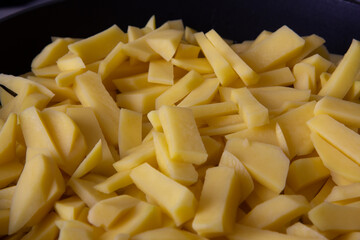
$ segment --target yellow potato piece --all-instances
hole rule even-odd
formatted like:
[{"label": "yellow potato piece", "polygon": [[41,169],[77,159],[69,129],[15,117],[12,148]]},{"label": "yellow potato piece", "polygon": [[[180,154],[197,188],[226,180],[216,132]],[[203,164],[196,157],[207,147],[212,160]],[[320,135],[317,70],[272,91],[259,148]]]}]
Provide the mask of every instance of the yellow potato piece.
[{"label": "yellow potato piece", "polygon": [[157,99],[171,88],[168,86],[153,86],[155,87],[144,88],[137,90],[121,93],[116,96],[116,101],[118,106],[124,108],[146,114],[151,111],[155,109],[157,104]]},{"label": "yellow potato piece", "polygon": [[201,49],[200,48],[200,47],[190,44],[180,43],[178,46],[177,50],[174,56],[175,59],[193,58],[197,58],[199,55]]},{"label": "yellow potato piece", "polygon": [[70,52],[65,55],[57,60],[57,65],[60,71],[71,71],[85,68],[86,67],[84,63],[80,57],[75,54],[71,52]]},{"label": "yellow potato piece", "polygon": [[317,133],[327,141],[337,148],[347,156],[355,162],[359,164],[360,162],[360,154],[357,150],[360,143],[360,137],[357,133],[346,127],[346,126],[327,115],[317,115],[309,121],[307,123],[311,130]]},{"label": "yellow potato piece", "polygon": [[252,69],[242,60],[240,56],[235,53],[231,48],[219,35],[214,29],[213,29],[206,33],[206,36],[214,46],[221,54],[231,65],[232,67],[245,84],[246,85],[252,85],[257,83],[259,79],[259,77],[257,73]]},{"label": "yellow potato piece", "polygon": [[0,189],[0,210],[10,209],[12,198],[15,191],[16,186],[9,186],[11,187],[7,187]]},{"label": "yellow potato piece", "polygon": [[235,103],[231,102],[221,102],[219,103],[205,104],[196,106],[192,106],[188,108],[192,110],[192,111],[196,119],[207,119],[207,118],[220,116],[238,113],[238,107]]},{"label": "yellow potato piece", "polygon": [[252,46],[246,51],[240,55],[245,62],[253,69],[257,72],[263,72],[269,70],[273,67],[279,65],[288,61],[300,54],[305,44],[305,40],[300,37],[287,26],[283,26],[273,33],[268,37],[264,40],[257,44]]},{"label": "yellow potato piece", "polygon": [[184,58],[186,59],[180,58],[174,58],[170,60],[173,65],[185,70],[190,71],[194,70],[195,71],[201,74],[209,74],[214,72],[213,68],[211,66],[206,58]]},{"label": "yellow potato piece", "polygon": [[288,62],[288,66],[292,67],[310,54],[315,50],[320,48],[325,42],[325,40],[319,36],[315,34],[311,34],[313,35],[306,36],[302,38],[305,40],[304,46],[300,54],[296,57]]},{"label": "yellow potato piece", "polygon": [[193,221],[192,226],[198,234],[207,237],[212,237],[224,235],[232,231],[235,222],[236,212],[234,209],[238,206],[241,194],[238,190],[241,186],[240,180],[233,169],[223,166],[219,166],[217,167],[209,168],[206,172],[204,183],[200,197],[199,206],[197,210]]},{"label": "yellow potato piece", "polygon": [[85,206],[85,204],[81,199],[76,196],[73,196],[56,202],[54,206],[54,208],[56,212],[62,220],[76,220]]},{"label": "yellow potato piece", "polygon": [[41,68],[56,64],[56,61],[61,57],[65,55],[68,51],[68,45],[74,42],[76,40],[69,38],[59,38],[54,41],[46,46],[42,50],[33,60],[31,64],[31,68]]},{"label": "yellow potato piece", "polygon": [[36,224],[50,211],[54,204],[61,196],[65,190],[64,180],[61,173],[54,160],[41,155],[38,155],[27,162],[18,181],[12,201],[10,211],[9,234],[13,234],[24,227],[28,226],[32,226]]},{"label": "yellow potato piece", "polygon": [[330,96],[339,98],[343,98],[351,87],[360,68],[360,42],[354,39],[351,44],[347,52],[323,88],[317,93],[321,96]]},{"label": "yellow potato piece", "polygon": [[315,67],[308,63],[302,62],[296,64],[293,68],[293,73],[295,78],[294,87],[295,89],[304,90],[311,90],[312,94],[313,92],[314,94],[317,89],[316,74]]},{"label": "yellow potato piece", "polygon": [[[279,147],[265,143],[248,141],[247,139],[235,138],[234,139],[228,140],[226,144],[225,149],[235,155],[245,166],[254,179],[263,185],[276,192],[280,193],[284,189],[289,166],[289,160]],[[268,171],[269,168],[273,169],[273,171]]]},{"label": "yellow potato piece", "polygon": [[69,87],[73,85],[76,76],[81,74],[85,72],[87,70],[84,68],[80,68],[80,69],[69,71],[65,71],[58,74],[57,75],[55,78],[55,80],[56,84],[60,87]]},{"label": "yellow potato piece", "polygon": [[240,180],[240,190],[236,190],[236,191],[240,191],[241,195],[239,201],[240,203],[246,199],[251,193],[254,189],[254,183],[252,178],[242,162],[235,156],[231,153],[229,151],[225,150],[222,154],[220,159],[219,166],[225,166],[234,169],[237,176]]},{"label": "yellow potato piece", "polygon": [[137,187],[146,194],[150,196],[162,209],[166,213],[174,220],[176,226],[180,226],[180,225],[194,217],[196,208],[197,202],[192,192],[182,185],[173,180],[169,178],[146,163],[145,163],[133,169],[130,175],[134,182]]},{"label": "yellow potato piece", "polygon": [[314,115],[324,114],[328,115],[340,122],[348,126],[353,127],[360,127],[360,113],[359,115],[360,105],[357,103],[346,101],[341,99],[328,96],[325,96],[319,101],[317,103],[314,110]]},{"label": "yellow potato piece", "polygon": [[187,186],[195,183],[198,179],[198,174],[194,166],[190,163],[186,162],[174,161],[170,156],[167,142],[164,133],[154,131],[153,134],[154,143],[157,162],[160,170],[163,173],[167,176],[180,183]]},{"label": "yellow potato piece", "polygon": [[168,146],[169,152],[171,159],[177,161],[181,161],[189,163],[193,163],[198,165],[204,163],[207,159],[208,155],[207,154],[196,125],[194,115],[190,109],[176,107],[164,106],[159,109],[159,116],[161,123],[166,139]]},{"label": "yellow potato piece", "polygon": [[56,213],[50,212],[46,217],[42,219],[42,221],[38,224],[32,227],[31,229],[22,239],[26,240],[37,239],[41,240],[54,239],[58,236],[59,232],[59,230],[56,225],[55,222],[59,220],[59,217],[55,214]]},{"label": "yellow potato piece", "polygon": [[58,238],[60,240],[81,239],[88,240],[92,239],[96,237],[94,228],[88,224],[76,220],[72,220],[66,221],[60,220],[55,222],[60,231]]},{"label": "yellow potato piece", "polygon": [[93,206],[98,202],[102,200],[117,196],[118,195],[114,193],[106,194],[96,190],[94,187],[97,184],[95,183],[87,180],[74,178],[71,178],[68,182],[68,184],[71,188],[76,194],[87,206],[91,208]]},{"label": "yellow potato piece", "polygon": [[85,39],[73,43],[68,46],[70,52],[77,54],[82,59],[85,64],[91,63],[102,59],[106,57],[116,45],[120,42],[127,42],[127,37],[121,29],[118,26],[114,25],[113,26],[97,34]]},{"label": "yellow potato piece", "polygon": [[15,113],[11,113],[4,124],[0,131],[0,142],[2,143],[0,146],[0,164],[2,164],[15,160],[16,154],[16,136],[18,129],[17,120],[17,116]]},{"label": "yellow potato piece", "polygon": [[117,172],[121,172],[123,171],[132,169],[144,163],[145,162],[152,163],[156,161],[155,153],[155,149],[153,141],[148,141],[150,142],[146,142],[139,146],[129,150],[124,157],[114,163],[113,166],[116,170]]},{"label": "yellow potato piece", "polygon": [[8,235],[9,219],[10,214],[10,210],[6,209],[7,210],[0,210],[0,236],[4,236]]},{"label": "yellow potato piece", "polygon": [[142,232],[160,227],[162,222],[162,218],[161,211],[159,207],[143,201],[139,201],[137,205],[116,224],[110,228],[108,232],[104,233],[102,237],[107,237],[114,236],[120,234],[127,234],[131,236],[136,234]]},{"label": "yellow potato piece", "polygon": [[20,163],[17,161],[11,161],[1,165],[0,172],[0,188],[6,187],[7,186],[11,183],[16,181],[19,177],[20,176],[24,166]]},{"label": "yellow potato piece", "polygon": [[319,239],[320,240],[327,240],[327,238],[323,235],[317,231],[306,225],[300,222],[297,222],[286,229],[286,233],[290,235],[302,237],[315,238]]},{"label": "yellow potato piece", "polygon": [[304,158],[298,159],[294,161],[290,164],[288,173],[287,184],[296,192],[328,177],[329,177],[330,173],[328,169],[324,165],[319,157],[312,157],[308,158]]},{"label": "yellow potato piece", "polygon": [[249,86],[252,87],[256,87],[277,86],[288,86],[292,85],[295,81],[295,79],[291,71],[288,67],[283,67],[285,68],[280,68],[273,70],[265,72],[259,74],[259,79],[257,83],[253,85]]},{"label": "yellow potato piece", "polygon": [[211,78],[209,79],[205,79],[203,83],[189,93],[177,106],[182,107],[191,107],[189,106],[208,104],[211,102],[215,95],[218,89],[219,84],[219,80],[216,78]]},{"label": "yellow potato piece", "polygon": [[351,206],[341,205],[335,204],[333,203],[323,202],[310,210],[308,214],[309,218],[314,224],[318,228],[322,231],[359,231],[360,228],[359,223],[359,216],[360,208]]},{"label": "yellow potato piece", "polygon": [[40,77],[51,77],[55,78],[61,72],[57,65],[55,64],[53,65],[41,68],[33,68],[32,71],[33,72],[35,76]]},{"label": "yellow potato piece", "polygon": [[221,85],[226,86],[228,85],[237,79],[238,79],[238,76],[229,63],[219,52],[211,43],[206,37],[204,33],[203,32],[199,32],[194,34],[194,36],[202,51],[207,59],[214,70],[215,73],[221,84]]},{"label": "yellow potato piece", "polygon": [[73,178],[80,178],[86,174],[98,165],[102,160],[102,145],[101,138],[99,141],[94,147],[88,154],[81,162],[76,169],[72,175]]},{"label": "yellow potato piece", "polygon": [[174,29],[167,29],[165,30],[156,32],[150,36],[147,37],[146,41],[149,46],[164,59],[167,61],[171,61],[170,60],[174,55],[183,35],[183,31],[181,31]]},{"label": "yellow potato piece", "polygon": [[85,138],[89,151],[94,148],[94,146],[98,143],[99,139],[101,140],[102,150],[102,161],[91,171],[102,174],[105,176],[109,176],[115,172],[112,166],[114,162],[114,158],[112,154],[108,144],[105,138],[94,112],[91,108],[85,107],[73,107],[71,108],[67,108],[66,113],[76,124],[79,128]]},{"label": "yellow potato piece", "polygon": [[328,196],[326,197],[325,201],[342,205],[347,205],[353,203],[357,201],[359,197],[359,192],[360,184],[358,183],[354,183],[352,184],[341,186],[334,186],[332,190]]},{"label": "yellow potato piece", "polygon": [[305,104],[297,108],[291,110],[273,119],[273,121],[277,122],[280,126],[286,139],[291,159],[295,155],[299,156],[308,154],[312,152],[314,148],[312,143],[310,139],[310,131],[307,126],[307,121],[311,119],[313,115],[314,108],[316,103],[313,101]]},{"label": "yellow potato piece", "polygon": [[142,114],[140,113],[122,108],[120,110],[118,140],[119,151],[120,157],[123,157],[124,155],[128,150],[132,148],[140,145],[142,141]]},{"label": "yellow potato piece", "polygon": [[103,227],[106,229],[113,227],[117,222],[121,221],[123,217],[136,207],[136,206],[140,201],[136,198],[125,195],[115,197],[111,198],[100,201],[90,208],[88,218],[89,222],[95,226],[99,227]]},{"label": "yellow potato piece", "polygon": [[207,239],[196,234],[186,231],[178,229],[171,227],[164,227],[162,228],[158,228],[153,230],[149,230],[136,235],[131,238],[133,240],[203,240]]},{"label": "yellow potato piece", "polygon": [[123,50],[123,46],[124,44],[123,42],[119,42],[111,51],[105,58],[105,59],[100,62],[99,66],[98,73],[102,78],[102,79],[106,79],[120,64],[124,62],[127,58]]},{"label": "yellow potato piece", "polygon": [[301,195],[280,195],[258,205],[254,208],[240,220],[240,223],[248,226],[253,227],[265,229],[278,231],[289,223],[294,219],[306,213],[311,208],[305,197]]},{"label": "yellow potato piece", "polygon": [[155,105],[156,109],[159,109],[161,106],[166,105],[172,105],[183,98],[184,97],[191,91],[200,85],[204,80],[202,76],[198,73],[195,71],[191,71],[188,73],[183,77],[179,80],[172,86],[156,98]]},{"label": "yellow potato piece", "polygon": [[112,80],[117,89],[121,92],[126,92],[135,90],[139,90],[143,88],[158,86],[157,84],[153,84],[148,82],[148,73],[146,72],[147,73],[142,73],[122,78],[118,78]]},{"label": "yellow potato piece", "polygon": [[101,77],[93,72],[89,71],[77,76],[74,85],[74,90],[76,94],[83,106],[87,107],[91,107],[94,111],[106,139],[110,144],[117,145],[118,141],[118,131],[117,131],[119,123],[119,110],[114,100],[107,91],[102,83]]},{"label": "yellow potato piece", "polygon": [[126,170],[119,172],[109,177],[104,181],[94,186],[95,189],[101,192],[106,193],[110,193],[130,185],[133,183],[130,177],[130,171],[132,170]]},{"label": "yellow potato piece", "polygon": [[226,237],[230,240],[258,240],[260,239],[277,240],[318,240],[318,238],[301,237],[297,236],[293,236],[278,232],[260,229],[252,227],[245,226],[240,224],[236,224],[235,229],[235,231],[231,234]]},{"label": "yellow potato piece", "polygon": [[[310,91],[308,90],[300,90],[292,88],[285,87],[279,86],[272,86],[268,87],[250,88],[249,89],[250,91],[253,95],[259,102],[270,110],[271,109],[276,109],[281,107],[285,101],[308,101],[310,97]],[[278,97],[274,98],[274,95]]]},{"label": "yellow potato piece", "polygon": [[239,107],[239,111],[241,111],[241,114],[248,128],[260,127],[268,123],[269,123],[269,118],[268,109],[261,104],[256,99],[247,88],[238,88],[240,89],[233,90],[231,95],[233,100],[237,103]]},{"label": "yellow potato piece", "polygon": [[168,85],[173,85],[174,83],[174,74],[173,65],[172,63],[165,60],[153,60],[155,61],[150,61],[149,67],[148,78],[148,82],[161,84]]}]

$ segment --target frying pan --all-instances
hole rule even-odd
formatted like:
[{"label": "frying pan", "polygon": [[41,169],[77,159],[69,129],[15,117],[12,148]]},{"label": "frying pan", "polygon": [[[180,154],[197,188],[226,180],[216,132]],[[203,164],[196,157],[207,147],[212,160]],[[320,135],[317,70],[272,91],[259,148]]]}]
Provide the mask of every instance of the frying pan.
[{"label": "frying pan", "polygon": [[142,27],[151,16],[155,14],[158,25],[166,21],[181,18],[185,24],[199,31],[207,31],[213,28],[224,38],[232,39],[238,42],[249,39],[254,39],[263,29],[273,31],[283,25],[287,25],[300,35],[309,35],[315,33],[326,39],[326,45],[331,53],[344,54],[349,46],[353,38],[360,40],[360,4],[356,1],[334,0],[201,0],[149,0],[145,1],[135,0],[121,1],[117,0],[87,1],[73,1],[60,0],[28,9],[18,14],[11,16],[0,21],[0,72],[17,75],[30,71],[31,61],[42,48],[51,41],[51,36],[86,37],[106,29],[113,24],[117,24],[120,28],[126,31],[128,25]]}]

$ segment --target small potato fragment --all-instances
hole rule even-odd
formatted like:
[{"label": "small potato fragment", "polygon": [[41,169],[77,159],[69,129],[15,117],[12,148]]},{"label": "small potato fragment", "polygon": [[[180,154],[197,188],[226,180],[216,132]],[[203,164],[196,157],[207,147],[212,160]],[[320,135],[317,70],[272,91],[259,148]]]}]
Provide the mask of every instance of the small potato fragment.
[{"label": "small potato fragment", "polygon": [[95,189],[101,192],[106,193],[110,193],[115,191],[121,188],[123,188],[132,184],[133,183],[130,177],[130,171],[132,170],[125,170],[120,172],[119,172],[109,177],[104,181],[94,186]]},{"label": "small potato fragment", "polygon": [[150,196],[175,222],[176,226],[180,226],[180,225],[194,217],[196,208],[197,202],[192,192],[184,186],[169,178],[146,163],[145,163],[133,169],[130,175],[134,182],[137,187],[146,194]]},{"label": "small potato fragment", "polygon": [[246,215],[240,220],[240,223],[249,226],[258,228],[271,230],[280,231],[282,227],[286,226],[288,224],[294,219],[306,213],[311,208],[305,197],[301,195],[280,195],[258,205],[254,208]]},{"label": "small potato fragment", "polygon": [[283,67],[285,68],[281,68],[265,72],[259,74],[259,79],[257,83],[253,85],[249,86],[252,87],[256,87],[277,86],[289,86],[295,82],[295,79],[291,71],[288,67]]},{"label": "small potato fragment", "polygon": [[306,90],[310,90],[313,94],[317,89],[317,85],[315,71],[315,67],[309,64],[304,62],[301,62],[296,64],[293,68],[293,73],[295,78],[294,87],[295,89]]},{"label": "small potato fragment", "polygon": [[159,116],[169,149],[170,158],[176,161],[181,161],[196,164],[198,165],[204,163],[207,159],[208,155],[202,141],[195,122],[194,115],[190,109],[176,107],[164,106],[159,109]]},{"label": "small potato fragment", "polygon": [[102,79],[106,79],[120,64],[124,62],[127,58],[123,50],[123,46],[124,44],[123,42],[119,42],[104,59],[100,62],[98,72]]},{"label": "small potato fragment", "polygon": [[193,221],[192,226],[199,235],[207,237],[212,237],[225,235],[233,230],[234,222],[235,224],[236,211],[233,210],[238,206],[241,195],[241,193],[237,190],[241,188],[240,181],[235,171],[231,168],[223,166],[219,166],[217,167],[209,168],[206,172],[204,183],[200,197],[199,206],[197,210]]},{"label": "small potato fragment", "polygon": [[198,57],[201,49],[200,48],[200,47],[190,44],[180,43],[174,56],[175,59],[179,59],[196,58]]}]

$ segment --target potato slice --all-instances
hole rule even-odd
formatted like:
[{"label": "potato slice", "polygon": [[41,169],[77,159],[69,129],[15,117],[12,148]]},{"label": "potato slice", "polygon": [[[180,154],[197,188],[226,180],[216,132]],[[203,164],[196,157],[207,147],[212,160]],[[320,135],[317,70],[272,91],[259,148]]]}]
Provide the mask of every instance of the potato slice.
[{"label": "potato slice", "polygon": [[204,184],[200,197],[199,206],[197,210],[193,221],[192,226],[199,235],[207,237],[212,237],[225,235],[233,230],[236,214],[234,210],[238,206],[241,194],[237,189],[241,188],[240,180],[234,169],[223,166],[219,166],[217,167],[209,168],[206,172]]},{"label": "potato slice", "polygon": [[36,239],[43,240],[50,239],[54,239],[58,236],[59,232],[59,230],[56,225],[55,222],[59,220],[59,218],[54,212],[50,212],[40,223],[32,227],[31,230],[21,239],[27,240]]},{"label": "potato slice", "polygon": [[118,141],[118,131],[117,131],[119,123],[119,110],[115,102],[103,85],[100,76],[93,72],[89,71],[77,76],[74,85],[74,90],[79,99],[83,106],[87,107],[91,107],[93,109],[101,127],[106,139],[113,145],[117,145]]},{"label": "potato slice", "polygon": [[240,55],[247,64],[253,69],[257,72],[263,72],[269,70],[275,66],[285,63],[300,54],[305,44],[305,40],[300,37],[287,26],[283,26],[273,33],[268,37],[264,40],[255,45],[251,46],[248,50]]},{"label": "potato slice", "polygon": [[120,157],[123,157],[126,152],[130,149],[132,148],[140,145],[142,141],[142,114],[134,111],[129,110],[122,108],[121,110],[120,108],[119,126],[118,141],[119,151]]},{"label": "potato slice", "polygon": [[43,155],[37,155],[37,156],[26,162],[22,173],[18,181],[13,198],[10,211],[9,234],[13,234],[24,227],[28,226],[32,226],[36,224],[50,211],[54,204],[61,196],[65,190],[65,186],[63,177],[54,160],[46,157]]},{"label": "potato slice", "polygon": [[[228,140],[226,144],[225,149],[235,155],[245,166],[254,179],[258,180],[257,181],[275,192],[280,193],[284,189],[290,161],[278,146],[268,144],[259,142],[252,142],[245,139],[237,138],[233,138],[235,139]],[[273,171],[268,171],[269,167],[273,169]]]},{"label": "potato slice", "polygon": [[219,52],[211,43],[206,37],[204,33],[200,32],[194,34],[194,36],[202,51],[212,67],[213,68],[216,75],[222,85],[225,86],[229,85],[229,84],[239,78],[238,77],[238,76],[229,63]]},{"label": "potato slice", "polygon": [[258,205],[254,208],[246,215],[240,220],[240,223],[249,226],[264,229],[279,231],[285,226],[298,217],[306,213],[311,208],[305,197],[301,195],[280,195]]},{"label": "potato slice", "polygon": [[82,210],[85,206],[85,204],[80,198],[76,196],[73,196],[68,198],[60,200],[55,203],[54,208],[56,212],[62,220],[76,220]]},{"label": "potato slice", "polygon": [[116,45],[120,42],[127,42],[127,36],[118,26],[114,25],[109,28],[103,31],[88,38],[73,43],[68,46],[70,52],[77,54],[83,60],[85,64],[91,63],[102,59],[106,57]]},{"label": "potato slice", "polygon": [[207,154],[196,125],[193,113],[190,109],[176,107],[164,106],[159,109],[159,116],[161,123],[166,139],[168,146],[171,159],[177,161],[181,161],[196,164],[198,165],[204,163],[207,159],[208,155]]},{"label": "potato slice", "polygon": [[146,163],[145,163],[132,170],[130,175],[134,182],[136,186],[149,196],[156,201],[156,202],[175,222],[176,226],[180,226],[180,225],[194,217],[197,202],[192,192],[182,185],[171,179],[166,176]]},{"label": "potato slice", "polygon": [[13,113],[11,113],[3,126],[0,131],[0,142],[2,143],[0,146],[0,165],[11,161],[15,159],[16,155],[16,135],[18,130],[17,119],[17,115]]},{"label": "potato slice", "polygon": [[351,87],[360,68],[360,42],[354,39],[353,40],[347,52],[344,57],[336,68],[336,69],[327,82],[324,87],[317,93],[321,96],[330,96],[339,98],[343,98]]}]

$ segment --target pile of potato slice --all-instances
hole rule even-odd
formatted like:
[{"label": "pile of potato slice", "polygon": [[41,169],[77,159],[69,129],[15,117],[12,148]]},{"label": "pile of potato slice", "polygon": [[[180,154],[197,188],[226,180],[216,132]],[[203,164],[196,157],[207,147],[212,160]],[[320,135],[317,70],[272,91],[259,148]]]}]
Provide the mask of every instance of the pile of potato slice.
[{"label": "pile of potato slice", "polygon": [[34,239],[173,240],[227,239],[231,240],[282,239],[286,240],[325,239],[349,240],[360,238],[360,42],[354,39],[344,56],[329,53],[324,45],[325,39],[315,35],[301,37],[285,25],[274,32],[262,31],[255,40],[236,43],[222,38],[214,29],[205,34],[184,26],[181,20],[169,21],[156,28],[153,16],[143,28],[129,26],[126,33],[115,25],[95,35],[85,39],[55,37],[34,59],[31,66],[32,71],[21,76],[1,74],[0,144],[0,235],[6,239]]}]

